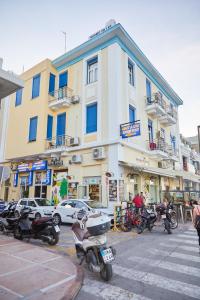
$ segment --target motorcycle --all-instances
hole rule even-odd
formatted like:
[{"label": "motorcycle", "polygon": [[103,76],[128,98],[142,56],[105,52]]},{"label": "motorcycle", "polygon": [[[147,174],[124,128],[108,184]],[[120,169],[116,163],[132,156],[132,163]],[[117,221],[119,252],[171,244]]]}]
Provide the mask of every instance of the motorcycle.
[{"label": "motorcycle", "polygon": [[88,268],[91,272],[95,272],[100,274],[101,278],[105,281],[111,280],[112,276],[112,263],[116,254],[116,250],[112,247],[108,247],[106,244],[107,242],[106,233],[110,228],[110,221],[109,217],[101,213],[90,215],[84,210],[80,210],[77,214],[72,216],[73,218],[77,218],[77,221],[72,225],[72,229],[75,242],[76,253],[79,260],[80,266],[84,260],[86,261]]},{"label": "motorcycle", "polygon": [[14,216],[16,205],[16,203],[14,202],[10,202],[6,207],[0,214],[1,219],[0,220],[0,231],[7,234],[9,233],[13,233],[16,226],[17,226],[19,219],[20,218],[15,218]]},{"label": "motorcycle", "polygon": [[178,226],[178,220],[176,212],[172,203],[170,201],[169,204],[167,206],[168,211],[170,219],[171,227],[172,229],[176,229]]},{"label": "motorcycle", "polygon": [[172,227],[171,216],[169,212],[169,206],[166,207],[164,204],[159,204],[156,208],[156,212],[160,215],[163,222],[164,227],[168,234],[170,234],[173,232],[171,231]]},{"label": "motorcycle", "polygon": [[21,214],[20,219],[14,231],[14,237],[17,239],[22,240],[25,238],[30,239],[30,238],[43,240],[41,241],[46,242],[50,245],[55,245],[58,243],[59,239],[60,229],[58,225],[54,225],[52,217],[43,217],[39,219],[31,221],[29,218],[29,214],[34,210],[25,207],[21,210]]},{"label": "motorcycle", "polygon": [[154,211],[150,209],[146,209],[145,207],[141,209],[141,218],[142,220],[139,226],[138,227],[138,234],[142,233],[145,229],[146,228],[151,232],[153,228],[155,225],[156,219],[157,221],[157,215],[153,212]]}]

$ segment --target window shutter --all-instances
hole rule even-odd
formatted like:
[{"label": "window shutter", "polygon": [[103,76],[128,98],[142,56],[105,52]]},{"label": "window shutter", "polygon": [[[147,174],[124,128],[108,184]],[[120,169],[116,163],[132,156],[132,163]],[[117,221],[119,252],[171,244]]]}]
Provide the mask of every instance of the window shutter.
[{"label": "window shutter", "polygon": [[55,87],[55,75],[51,73],[50,72],[49,83],[49,93],[52,95],[54,95]]},{"label": "window shutter", "polygon": [[53,123],[53,116],[48,115],[47,122],[47,137],[46,135],[47,140],[51,140],[52,139],[52,135]]},{"label": "window shutter", "polygon": [[87,112],[86,117],[87,121],[86,126],[86,133],[96,132],[97,130],[97,103],[90,105],[87,106]]},{"label": "window shutter", "polygon": [[135,109],[131,106],[129,106],[129,122],[135,122]]},{"label": "window shutter", "polygon": [[146,89],[147,101],[150,102],[151,102],[151,83],[147,78],[146,81]]},{"label": "window shutter", "polygon": [[40,92],[40,74],[37,75],[33,77],[32,90],[32,98],[38,97]]},{"label": "window shutter", "polygon": [[19,89],[16,93],[16,97],[15,106],[17,106],[21,105],[22,99],[22,89]]},{"label": "window shutter", "polygon": [[29,134],[29,141],[36,141],[37,131],[37,121],[38,117],[34,117],[30,119]]},{"label": "window shutter", "polygon": [[59,88],[61,88],[67,86],[68,80],[68,73],[66,72],[59,74]]}]

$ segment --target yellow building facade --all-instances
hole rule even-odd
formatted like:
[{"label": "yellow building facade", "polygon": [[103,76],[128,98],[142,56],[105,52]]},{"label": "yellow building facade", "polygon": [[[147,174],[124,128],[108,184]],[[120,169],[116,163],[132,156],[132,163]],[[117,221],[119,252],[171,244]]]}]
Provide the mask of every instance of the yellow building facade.
[{"label": "yellow building facade", "polygon": [[[68,198],[89,198],[94,201],[105,206],[111,206],[118,201],[129,200],[138,192],[143,191],[148,202],[154,203],[161,200],[163,191],[178,189],[182,189],[182,179],[175,173],[181,170],[181,158],[179,140],[178,107],[183,102],[147,59],[120,24],[115,24],[92,36],[83,44],[53,61],[46,59],[21,75],[25,83],[21,99],[17,99],[14,93],[10,105],[6,145],[6,165],[10,166],[12,171],[9,186],[9,199],[17,199],[25,197],[47,197],[56,203],[64,197],[60,191],[66,188],[67,181]],[[4,187],[2,187],[0,197],[4,198]],[[131,136],[125,138],[126,132],[132,132]],[[120,131],[120,125],[128,123],[129,128],[122,126]]]}]

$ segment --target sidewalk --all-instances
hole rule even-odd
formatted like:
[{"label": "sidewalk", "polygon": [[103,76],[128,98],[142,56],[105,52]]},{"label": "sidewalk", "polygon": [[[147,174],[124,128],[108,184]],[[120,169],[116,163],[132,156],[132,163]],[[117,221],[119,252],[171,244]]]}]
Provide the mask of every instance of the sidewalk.
[{"label": "sidewalk", "polygon": [[81,288],[83,277],[81,269],[74,264],[68,257],[28,243],[19,241],[11,237],[0,235],[0,299],[3,300],[25,299],[38,300],[68,300],[73,299]]}]

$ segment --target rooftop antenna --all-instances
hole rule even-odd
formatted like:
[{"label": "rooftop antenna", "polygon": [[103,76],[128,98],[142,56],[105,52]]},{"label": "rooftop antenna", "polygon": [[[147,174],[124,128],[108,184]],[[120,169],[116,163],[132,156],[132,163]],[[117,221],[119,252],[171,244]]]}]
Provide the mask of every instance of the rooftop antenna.
[{"label": "rooftop antenna", "polygon": [[65,49],[64,47],[65,51],[64,53],[66,53],[66,32],[64,31],[61,32],[64,34],[65,38]]}]

